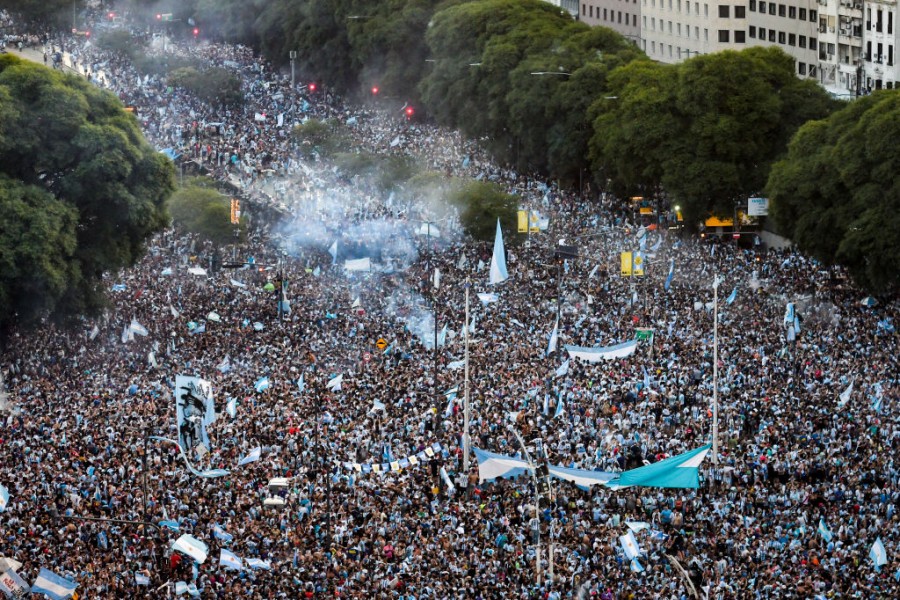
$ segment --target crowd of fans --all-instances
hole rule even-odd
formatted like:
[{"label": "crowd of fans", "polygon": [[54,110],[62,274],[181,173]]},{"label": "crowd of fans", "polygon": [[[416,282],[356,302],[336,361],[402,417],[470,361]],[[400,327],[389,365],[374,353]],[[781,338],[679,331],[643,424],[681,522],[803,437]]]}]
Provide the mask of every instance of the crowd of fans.
[{"label": "crowd of fans", "polygon": [[[76,580],[81,598],[162,597],[184,581],[203,598],[654,598],[689,598],[687,582],[667,555],[695,568],[695,583],[710,598],[896,598],[899,594],[900,423],[897,416],[897,303],[886,299],[874,305],[840,273],[796,252],[687,235],[675,228],[639,229],[631,209],[607,195],[572,192],[492,163],[476,142],[430,124],[408,121],[398,107],[353,105],[294,86],[246,48],[219,44],[166,42],[165,52],[193,54],[242,74],[246,95],[244,107],[221,112],[152,77],[139,77],[128,63],[71,38],[47,46],[136,109],[149,141],[195,160],[257,201],[279,205],[286,218],[259,224],[248,243],[234,250],[244,269],[203,273],[213,248],[172,230],[156,238],[135,268],[109,277],[111,309],[78,332],[48,326],[36,333],[11,332],[0,358],[5,387],[0,479],[11,495],[1,519],[0,554],[24,563],[18,573],[31,582],[42,567]],[[551,220],[549,230],[528,235],[505,232],[509,280],[487,285],[492,246],[468,240],[438,200],[383,193],[366,178],[345,178],[321,162],[301,160],[290,139],[290,128],[306,116],[350,120],[355,147],[371,152],[408,155],[434,171],[496,181]],[[466,472],[462,450],[464,371],[458,368],[468,325],[472,446],[511,456],[521,451],[512,427],[528,442],[539,437],[552,464],[616,472],[696,448],[712,439],[713,313],[717,314],[719,461],[702,463],[700,489],[584,489],[555,481],[552,501],[537,507],[530,477],[481,483],[473,456]],[[177,437],[173,387],[178,375],[198,375],[212,383],[217,412],[208,453],[188,451],[198,469],[230,469],[223,479],[194,477],[175,448],[149,437]],[[560,301],[560,345],[605,346],[633,339],[639,327],[655,333],[627,358],[590,364],[573,361],[567,373],[556,375],[566,352],[546,353]],[[641,571],[624,556],[619,541],[628,520],[651,524],[639,534]],[[185,532],[209,544],[209,559],[199,565],[169,548]],[[620,277],[619,252],[635,250],[645,234],[646,275]],[[390,473],[364,473],[354,467],[415,457],[437,442],[436,456]],[[219,565],[220,549],[269,562],[270,569],[230,570]],[[290,478],[285,507],[264,506],[273,477]],[[580,256],[558,269],[552,255],[560,237],[577,246]],[[285,280],[290,312],[278,314],[278,293],[265,284]],[[343,260],[374,256],[371,272],[346,271]],[[877,538],[886,546],[888,564],[877,568],[868,555]],[[101,519],[178,524],[178,530]],[[536,569],[535,530],[539,528],[544,551]],[[787,303],[796,305],[797,323],[784,324]],[[497,302],[481,302],[475,292],[496,292]],[[255,446],[262,458],[238,467]],[[234,418],[224,410],[231,398],[239,400]],[[466,287],[472,292],[469,321],[465,316]],[[433,348],[435,322],[444,343]],[[340,389],[325,387],[342,374]],[[663,285],[674,262],[671,287]],[[717,277],[719,307],[712,305]]]}]

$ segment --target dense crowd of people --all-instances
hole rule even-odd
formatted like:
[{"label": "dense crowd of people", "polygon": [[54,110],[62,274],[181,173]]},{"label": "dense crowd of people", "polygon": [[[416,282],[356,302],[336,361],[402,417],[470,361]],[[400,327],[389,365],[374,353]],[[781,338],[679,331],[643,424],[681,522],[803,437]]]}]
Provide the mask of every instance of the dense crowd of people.
[{"label": "dense crowd of people", "polygon": [[[18,573],[31,582],[42,567],[76,580],[80,598],[161,597],[183,581],[201,598],[541,598],[664,599],[689,597],[689,585],[675,565],[694,565],[696,585],[710,598],[896,598],[899,594],[900,425],[897,401],[897,302],[873,303],[842,274],[794,251],[684,234],[678,229],[639,227],[630,207],[605,194],[570,191],[493,163],[477,142],[427,123],[408,121],[398,107],[358,106],[296,86],[247,49],[223,44],[169,42],[153,51],[190,54],[242,74],[246,104],[227,112],[208,106],[80,40],[48,40],[46,51],[75,56],[79,70],[135,108],[149,140],[160,149],[173,148],[260,203],[276,204],[286,216],[277,222],[256,222],[253,236],[236,251],[243,269],[205,272],[213,247],[172,230],[154,239],[145,257],[129,271],[109,275],[111,309],[81,330],[14,331],[4,345],[0,483],[9,489],[0,554],[24,563]],[[291,127],[306,117],[343,119],[360,151],[409,156],[432,171],[495,181],[550,219],[549,230],[528,235],[505,232],[509,280],[488,285],[492,245],[468,239],[439,199],[384,192],[369,178],[344,177],[324,161],[303,161],[289,136]],[[714,355],[718,360],[719,456],[702,463],[699,489],[583,488],[555,481],[552,500],[536,506],[531,477],[480,482],[476,461],[463,457],[464,331],[468,326],[472,446],[510,456],[522,453],[513,429],[529,442],[540,437],[550,464],[617,472],[697,448],[711,440]],[[197,375],[212,383],[217,414],[207,452],[185,449],[198,469],[228,469],[226,477],[197,478],[174,447],[149,438],[177,438],[174,376]],[[655,333],[627,358],[589,364],[576,361],[562,374],[563,345],[607,346],[635,338],[638,327]],[[619,252],[638,250],[641,236],[648,261],[644,277],[619,276]],[[643,551],[637,569],[618,543],[628,520],[650,524],[636,535]],[[200,565],[170,547],[185,532],[209,545],[209,558]],[[267,562],[268,568],[232,570],[219,564],[220,549]],[[267,507],[269,480],[289,478],[285,506]],[[579,247],[579,257],[558,268],[552,256],[560,238]],[[371,271],[347,271],[344,259],[373,258]],[[546,352],[560,302],[559,351]],[[287,315],[277,310],[276,280],[286,282]],[[869,550],[880,538],[888,563],[876,568]],[[356,466],[403,463],[385,474]],[[787,303],[795,305],[797,323],[784,320]],[[536,569],[536,529],[545,548]],[[260,460],[241,462],[258,446]],[[714,354],[713,319],[720,316]],[[234,417],[224,408],[236,398]]]}]

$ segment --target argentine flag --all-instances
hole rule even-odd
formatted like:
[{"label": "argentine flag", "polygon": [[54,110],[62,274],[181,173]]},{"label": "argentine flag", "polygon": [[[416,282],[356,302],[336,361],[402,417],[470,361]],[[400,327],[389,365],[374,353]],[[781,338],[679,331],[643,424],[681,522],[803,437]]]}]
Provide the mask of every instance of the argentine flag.
[{"label": "argentine flag", "polygon": [[298,392],[301,393],[305,391],[305,385],[304,376],[302,373],[297,383],[298,387]]},{"label": "argentine flag", "polygon": [[241,571],[244,569],[244,564],[240,557],[234,553],[224,548],[221,549],[219,565],[226,568],[234,570]]},{"label": "argentine flag", "polygon": [[236,417],[237,398],[229,398],[226,404],[226,411],[232,419]]},{"label": "argentine flag", "polygon": [[56,574],[42,567],[40,572],[31,589],[32,594],[44,594],[53,600],[63,600],[72,597],[77,587],[77,583]]},{"label": "argentine flag", "polygon": [[213,533],[215,538],[223,541],[229,543],[233,540],[233,536],[225,531],[224,528],[217,524],[213,528]]},{"label": "argentine flag", "polygon": [[246,456],[242,457],[239,461],[238,466],[242,466],[259,460],[261,456],[261,447],[258,446],[252,449]]},{"label": "argentine flag", "polygon": [[502,232],[499,217],[497,223],[493,253],[490,266],[489,283],[494,284],[500,283],[508,279],[508,276]]},{"label": "argentine flag", "polygon": [[820,518],[818,526],[818,532],[822,537],[826,543],[831,542],[832,538],[832,533],[827,526],[824,520],[824,518]]},{"label": "argentine flag", "polygon": [[146,575],[135,571],[135,585],[142,586],[149,586],[150,582],[150,578]]},{"label": "argentine flag", "polygon": [[735,300],[737,295],[738,287],[736,286],[726,300],[726,304],[731,305]]},{"label": "argentine flag", "polygon": [[5,511],[8,505],[9,501],[9,494],[8,489],[4,486],[0,484],[0,512]]},{"label": "argentine flag", "polygon": [[878,537],[873,545],[869,554],[875,565],[876,570],[880,570],[880,567],[888,563],[886,550],[881,539]]},{"label": "argentine flag", "polygon": [[631,531],[619,537],[619,541],[626,556],[629,560],[634,560],[642,553],[633,532]]},{"label": "argentine flag", "polygon": [[674,275],[674,257],[670,263],[670,268],[667,277],[665,281],[664,286],[665,291],[669,291]]},{"label": "argentine flag", "polygon": [[706,444],[700,448],[642,467],[623,472],[616,478],[609,481],[605,485],[613,489],[620,489],[632,486],[670,488],[699,488],[699,473],[698,468],[711,449],[711,444]]},{"label": "argentine flag", "polygon": [[562,377],[567,375],[569,371],[570,359],[568,359],[556,370],[555,375],[558,377]]},{"label": "argentine flag", "polygon": [[268,377],[262,377],[258,379],[254,385],[256,392],[260,393],[266,390],[270,387],[270,382]]},{"label": "argentine flag", "polygon": [[254,569],[271,570],[271,565],[269,561],[253,558],[248,558],[244,561],[249,568]]},{"label": "argentine flag", "polygon": [[554,326],[549,338],[548,345],[545,356],[549,356],[556,351],[558,343],[558,318]]},{"label": "argentine flag", "polygon": [[565,410],[563,397],[559,396],[557,400],[557,404],[554,416],[554,419],[560,416]]}]

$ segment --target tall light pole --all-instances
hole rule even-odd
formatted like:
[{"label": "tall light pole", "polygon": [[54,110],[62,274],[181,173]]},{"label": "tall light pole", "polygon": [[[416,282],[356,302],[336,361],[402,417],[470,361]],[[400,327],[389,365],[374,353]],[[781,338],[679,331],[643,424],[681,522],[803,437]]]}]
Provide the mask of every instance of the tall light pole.
[{"label": "tall light pole", "polygon": [[535,500],[534,517],[536,522],[535,533],[535,547],[536,545],[535,569],[536,585],[541,586],[541,556],[540,533],[540,519],[539,515],[540,505],[540,494],[536,472],[536,467],[533,462],[526,446],[518,431],[512,425],[508,425],[508,430],[514,434],[522,450],[529,467],[532,477],[534,488]]},{"label": "tall light pole", "polygon": [[469,295],[470,283],[467,277],[465,285],[465,312],[464,335],[465,348],[464,359],[464,416],[463,449],[464,453],[463,460],[463,471],[468,477],[469,465],[470,444],[469,433],[470,409],[469,382],[469,307]]},{"label": "tall light pole", "polygon": [[713,438],[712,442],[713,462],[715,468],[718,464],[718,401],[717,396],[718,386],[717,382],[718,366],[718,300],[717,291],[720,281],[718,275],[716,275],[713,282],[714,298],[714,346],[713,383],[713,415],[712,434]]},{"label": "tall light pole", "polygon": [[289,54],[291,69],[291,86],[293,90],[295,83],[295,61],[297,57],[297,51],[291,50]]}]

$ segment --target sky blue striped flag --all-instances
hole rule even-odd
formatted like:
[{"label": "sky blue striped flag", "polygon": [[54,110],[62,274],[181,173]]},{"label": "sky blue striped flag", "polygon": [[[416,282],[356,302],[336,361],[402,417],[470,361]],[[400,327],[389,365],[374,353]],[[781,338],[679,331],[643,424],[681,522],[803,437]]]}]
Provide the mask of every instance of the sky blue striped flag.
[{"label": "sky blue striped flag", "polygon": [[646,487],[673,488],[699,488],[699,473],[698,468],[710,450],[712,444],[708,444],[694,450],[642,467],[623,472],[616,478],[610,481],[605,485],[614,489],[619,489],[633,486]]},{"label": "sky blue striped flag", "polygon": [[880,567],[888,563],[886,550],[881,539],[879,537],[873,545],[869,555],[875,564],[876,570],[880,570]]},{"label": "sky blue striped flag", "polygon": [[826,543],[831,542],[832,538],[832,534],[824,520],[824,518],[820,518],[818,526],[818,531]]},{"label": "sky blue striped flag", "polygon": [[674,257],[670,263],[670,268],[667,277],[665,281],[664,286],[665,291],[669,291],[674,275]]},{"label": "sky blue striped flag", "polygon": [[738,287],[736,286],[726,300],[726,304],[731,305],[735,300],[737,295]]},{"label": "sky blue striped flag", "polygon": [[71,597],[77,588],[77,583],[56,574],[42,567],[40,572],[32,587],[32,594],[44,594],[53,600],[64,600]]},{"label": "sky blue striped flag", "polygon": [[233,552],[223,548],[220,555],[219,565],[223,567],[239,571],[242,571],[244,567],[243,562],[240,557]]}]

